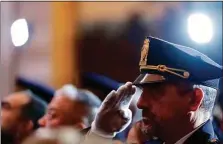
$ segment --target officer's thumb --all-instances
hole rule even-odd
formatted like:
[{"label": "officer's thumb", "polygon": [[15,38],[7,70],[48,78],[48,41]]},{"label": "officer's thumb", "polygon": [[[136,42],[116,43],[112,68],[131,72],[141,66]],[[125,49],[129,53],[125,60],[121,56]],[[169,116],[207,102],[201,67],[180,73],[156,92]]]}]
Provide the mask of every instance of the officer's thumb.
[{"label": "officer's thumb", "polygon": [[125,127],[128,127],[132,120],[132,113],[130,109],[124,109],[120,110],[120,111],[122,115],[123,121],[123,125],[119,132],[121,132],[125,129],[127,128]]}]

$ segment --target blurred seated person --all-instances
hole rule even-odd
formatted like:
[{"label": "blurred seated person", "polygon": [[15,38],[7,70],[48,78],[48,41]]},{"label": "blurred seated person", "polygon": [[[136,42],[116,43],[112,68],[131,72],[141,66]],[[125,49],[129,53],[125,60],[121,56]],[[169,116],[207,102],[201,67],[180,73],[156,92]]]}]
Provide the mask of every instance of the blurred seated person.
[{"label": "blurred seated person", "polygon": [[68,84],[64,86],[60,89],[56,91],[54,96],[50,103],[49,103],[47,111],[45,115],[39,120],[39,124],[43,127],[49,127],[68,126],[72,126],[78,129],[83,129],[90,126],[94,118],[101,103],[100,99],[95,95],[92,92],[85,90],[75,88],[73,85]]},{"label": "blurred seated person", "polygon": [[37,97],[30,91],[26,90],[28,91],[24,91],[13,93],[8,96],[4,97],[2,101],[1,102],[1,138],[2,138],[1,142],[4,144],[20,144],[22,140],[28,136],[35,130],[39,127],[38,122],[39,119],[44,115],[46,107],[47,107],[46,103]]},{"label": "blurred seated person", "polygon": [[223,112],[221,107],[217,104],[214,108],[213,113],[213,124],[214,130],[216,134],[219,139],[219,140],[223,142]]},{"label": "blurred seated person", "polygon": [[80,142],[81,135],[80,132],[75,129],[71,127],[61,127],[59,128],[41,128],[39,129],[29,137],[28,138],[24,140],[22,144],[79,144]]},{"label": "blurred seated person", "polygon": [[98,136],[93,133],[88,133],[87,136],[83,137],[82,133],[78,130],[73,127],[69,126],[62,126],[60,127],[52,128],[46,127],[38,129],[35,133],[26,139],[24,140],[22,144],[112,144],[112,142],[110,140],[102,138]]}]

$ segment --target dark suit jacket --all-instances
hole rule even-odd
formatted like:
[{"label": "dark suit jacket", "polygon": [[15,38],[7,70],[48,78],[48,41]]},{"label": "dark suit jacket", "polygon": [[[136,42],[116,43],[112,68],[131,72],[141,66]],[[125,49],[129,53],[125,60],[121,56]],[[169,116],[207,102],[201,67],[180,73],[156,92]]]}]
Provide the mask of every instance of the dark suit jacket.
[{"label": "dark suit jacket", "polygon": [[206,123],[193,134],[188,138],[184,144],[220,144],[220,142],[217,137],[214,131],[214,130],[211,120],[208,120]]},{"label": "dark suit jacket", "polygon": [[[184,143],[185,144],[219,144],[223,144],[222,142],[220,143],[220,142],[217,137],[214,131],[213,126],[211,120],[208,120],[205,124],[192,134]],[[155,142],[151,142],[149,141],[144,144],[152,144]],[[161,141],[160,144],[162,144]]]}]

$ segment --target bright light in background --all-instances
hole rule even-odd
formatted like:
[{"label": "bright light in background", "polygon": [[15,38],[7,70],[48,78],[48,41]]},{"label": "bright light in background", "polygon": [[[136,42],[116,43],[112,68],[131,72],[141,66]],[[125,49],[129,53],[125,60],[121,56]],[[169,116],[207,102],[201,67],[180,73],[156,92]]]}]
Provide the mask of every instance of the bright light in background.
[{"label": "bright light in background", "polygon": [[26,20],[24,19],[20,19],[16,20],[12,25],[11,28],[11,35],[12,41],[14,45],[14,46],[18,47],[23,45],[28,41],[29,35],[28,25]]},{"label": "bright light in background", "polygon": [[212,39],[213,33],[213,26],[211,21],[209,17],[203,14],[193,14],[189,16],[188,21],[188,32],[191,39],[198,43],[208,43]]}]

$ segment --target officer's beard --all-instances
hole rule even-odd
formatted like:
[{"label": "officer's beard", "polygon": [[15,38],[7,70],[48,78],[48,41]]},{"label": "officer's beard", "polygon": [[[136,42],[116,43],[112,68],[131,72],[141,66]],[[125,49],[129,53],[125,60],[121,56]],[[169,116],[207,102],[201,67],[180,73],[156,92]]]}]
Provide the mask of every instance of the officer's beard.
[{"label": "officer's beard", "polygon": [[10,133],[5,130],[1,129],[1,143],[4,144],[13,144],[14,143],[14,139],[15,139],[13,135],[13,134]]}]

